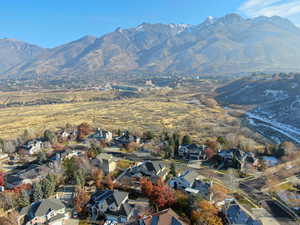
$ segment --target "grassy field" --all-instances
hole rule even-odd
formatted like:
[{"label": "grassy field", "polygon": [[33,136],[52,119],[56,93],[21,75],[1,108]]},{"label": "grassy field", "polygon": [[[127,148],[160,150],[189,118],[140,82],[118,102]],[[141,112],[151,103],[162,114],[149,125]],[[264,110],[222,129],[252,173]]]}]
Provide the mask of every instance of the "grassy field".
[{"label": "grassy field", "polygon": [[[98,101],[92,102],[88,101],[60,104],[12,107],[0,109],[0,137],[4,139],[12,139],[23,133],[24,129],[30,129],[36,133],[40,133],[46,129],[55,129],[68,123],[76,125],[82,122],[89,122],[95,126],[110,130],[117,129],[125,129],[142,131],[147,130],[160,131],[163,129],[178,130],[178,131],[191,133],[195,138],[202,139],[210,136],[212,133],[217,135],[231,131],[235,128],[233,123],[236,119],[230,116],[221,107],[211,108],[202,106],[187,104],[180,100],[160,97],[162,98],[147,97],[147,98],[128,99],[113,101]],[[85,96],[86,99],[91,96],[95,97],[99,96],[99,91],[92,92],[72,93],[64,94],[69,98],[76,96]],[[9,97],[16,96],[21,96],[17,100],[21,98],[26,99],[33,95],[42,98],[45,94],[35,93],[26,94],[16,93],[14,95],[10,94]],[[2,93],[0,99],[6,99]]]}]

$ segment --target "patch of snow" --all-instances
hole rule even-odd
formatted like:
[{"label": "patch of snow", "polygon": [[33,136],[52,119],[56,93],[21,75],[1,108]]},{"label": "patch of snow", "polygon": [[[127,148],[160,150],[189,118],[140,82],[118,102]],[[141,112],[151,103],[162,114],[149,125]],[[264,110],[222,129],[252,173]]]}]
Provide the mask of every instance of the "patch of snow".
[{"label": "patch of snow", "polygon": [[275,98],[277,100],[282,100],[288,97],[289,97],[288,93],[286,93],[286,92],[282,90],[277,90],[267,89],[264,91],[264,95],[267,96],[271,96]]},{"label": "patch of snow", "polygon": [[268,127],[288,137],[294,141],[300,144],[300,129],[297,128],[290,125],[280,123],[274,120],[270,120],[254,114],[250,112],[245,113],[248,117],[248,119],[255,119],[263,122],[267,124],[260,124],[260,126],[263,126]]}]

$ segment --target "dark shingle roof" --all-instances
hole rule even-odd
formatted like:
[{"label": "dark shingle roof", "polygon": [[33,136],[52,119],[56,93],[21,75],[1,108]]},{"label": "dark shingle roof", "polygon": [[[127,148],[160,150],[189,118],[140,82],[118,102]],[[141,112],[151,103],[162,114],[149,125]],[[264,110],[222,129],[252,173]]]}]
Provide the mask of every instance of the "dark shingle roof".
[{"label": "dark shingle roof", "polygon": [[229,222],[229,224],[249,225],[262,225],[260,221],[255,220],[251,217],[243,210],[242,210],[238,204],[233,204],[229,206],[225,213]]},{"label": "dark shingle roof", "polygon": [[113,192],[113,196],[118,207],[122,202],[128,195],[128,193],[126,192],[121,191],[117,190],[114,190]]},{"label": "dark shingle roof", "polygon": [[199,176],[196,172],[189,170],[184,173],[186,174],[181,177],[183,178],[190,183],[193,183],[198,176]]},{"label": "dark shingle roof", "polygon": [[42,216],[46,214],[51,210],[57,210],[65,208],[65,206],[60,200],[56,199],[44,199],[37,203],[38,205],[35,212],[35,216]]}]

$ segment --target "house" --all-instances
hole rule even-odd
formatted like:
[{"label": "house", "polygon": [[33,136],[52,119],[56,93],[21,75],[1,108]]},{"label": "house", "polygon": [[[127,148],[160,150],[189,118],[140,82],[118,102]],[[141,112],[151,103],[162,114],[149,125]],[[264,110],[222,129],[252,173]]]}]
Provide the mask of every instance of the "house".
[{"label": "house", "polygon": [[30,141],[29,141],[25,144],[20,147],[19,150],[24,150],[26,154],[32,155],[37,153],[41,151],[43,149],[47,147],[49,147],[48,144],[41,139],[35,139]]},{"label": "house", "polygon": [[253,216],[239,205],[235,200],[231,199],[227,199],[225,202],[224,208],[223,209],[223,213],[225,217],[226,221],[228,225],[261,225],[263,224],[259,221],[253,218]]},{"label": "house", "polygon": [[106,175],[112,172],[116,169],[117,165],[117,162],[112,155],[104,153],[100,153],[102,154],[97,155],[95,160],[93,160],[93,164],[96,165],[101,168]]},{"label": "house", "polygon": [[199,174],[191,170],[188,170],[183,173],[183,174],[173,178],[169,181],[169,186],[175,189],[179,189],[183,190],[186,188],[191,188],[193,185],[196,179],[198,178]]},{"label": "house", "polygon": [[103,191],[98,191],[93,194],[90,200],[87,205],[88,210],[93,222],[94,221],[98,221],[100,217],[105,217],[107,221],[111,221],[120,223],[124,223],[128,221],[131,217],[133,212],[133,207],[128,204],[128,193],[123,191],[115,190],[105,190]]},{"label": "house", "polygon": [[228,149],[230,150],[225,150],[219,151],[216,158],[217,158],[217,169],[226,169],[231,167],[232,168],[241,169],[246,165],[244,164],[249,163],[253,164],[256,160],[256,159],[253,153],[249,152],[245,152],[241,150],[237,149]]},{"label": "house", "polygon": [[185,159],[190,160],[199,160],[204,159],[204,151],[207,147],[203,145],[201,146],[196,145],[198,144],[190,144],[186,145],[180,145],[178,149],[178,156]]},{"label": "house", "polygon": [[135,135],[130,135],[128,131],[121,133],[121,136],[119,136],[114,138],[114,142],[118,145],[124,146],[125,145],[132,143],[140,144],[140,140],[141,141],[140,137],[134,136]]},{"label": "house", "polygon": [[209,181],[204,181],[204,177],[202,177],[197,173],[193,171],[189,170],[188,170],[183,173],[183,174],[173,178],[168,182],[169,186],[175,189],[183,190],[189,194],[198,195],[208,200],[211,200],[212,196],[211,188],[213,184]]},{"label": "house", "polygon": [[47,176],[48,174],[57,172],[61,172],[60,169],[60,163],[56,162],[50,162],[52,163],[42,165],[32,164],[22,170],[19,170],[12,173],[6,175],[5,179],[7,188],[11,189],[12,188],[16,187],[23,184],[32,184],[38,182]]},{"label": "house", "polygon": [[141,178],[146,177],[149,179],[154,183],[156,183],[158,179],[166,180],[165,179],[166,177],[169,171],[169,170],[165,164],[161,162],[157,161],[145,161],[124,171],[116,180],[117,181],[121,183],[128,183],[128,182],[133,185],[138,185]]},{"label": "house", "polygon": [[24,217],[25,225],[35,225],[39,224],[56,225],[63,225],[65,220],[67,217],[65,205],[59,200],[57,199],[44,199],[37,202],[32,203],[31,205],[21,209],[20,213],[20,217],[19,220],[23,219]]},{"label": "house", "polygon": [[128,225],[187,225],[187,223],[183,222],[175,212],[171,209],[167,209],[156,213],[149,216],[145,216],[145,217],[136,221],[129,223],[125,224]]},{"label": "house", "polygon": [[113,137],[112,133],[110,131],[106,131],[99,128],[97,128],[97,131],[93,134],[89,136],[89,139],[95,139],[99,141],[103,141],[108,142],[112,141]]},{"label": "house", "polygon": [[72,127],[68,128],[63,128],[61,129],[56,133],[58,140],[62,142],[63,141],[71,141],[76,139],[78,134],[78,131],[76,127]]}]

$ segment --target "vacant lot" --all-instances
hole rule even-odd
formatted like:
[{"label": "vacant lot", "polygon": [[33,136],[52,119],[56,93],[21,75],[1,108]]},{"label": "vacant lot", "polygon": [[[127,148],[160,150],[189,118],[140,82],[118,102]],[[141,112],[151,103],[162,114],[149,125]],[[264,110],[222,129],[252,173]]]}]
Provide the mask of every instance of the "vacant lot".
[{"label": "vacant lot", "polygon": [[[129,99],[113,101],[86,101],[70,103],[45,105],[13,107],[0,109],[0,137],[6,139],[14,138],[22,133],[26,129],[30,129],[37,133],[39,133],[46,129],[55,129],[68,123],[76,125],[82,122],[87,122],[92,123],[96,126],[111,130],[116,129],[125,129],[141,131],[146,130],[160,131],[163,129],[177,130],[181,132],[186,132],[190,133],[196,138],[202,139],[208,137],[214,134],[214,136],[228,133],[236,129],[236,119],[230,116],[220,107],[212,108],[204,106],[187,104],[177,98],[149,97],[147,98]],[[98,93],[86,93],[85,91],[84,95],[96,97]],[[78,95],[82,96],[84,94],[78,93],[73,93],[73,97]],[[72,98],[72,94],[68,94],[68,98]],[[43,98],[43,94],[40,94],[40,98]],[[22,94],[18,93],[15,95],[19,96]],[[29,96],[24,96],[21,98],[26,98]]]}]

